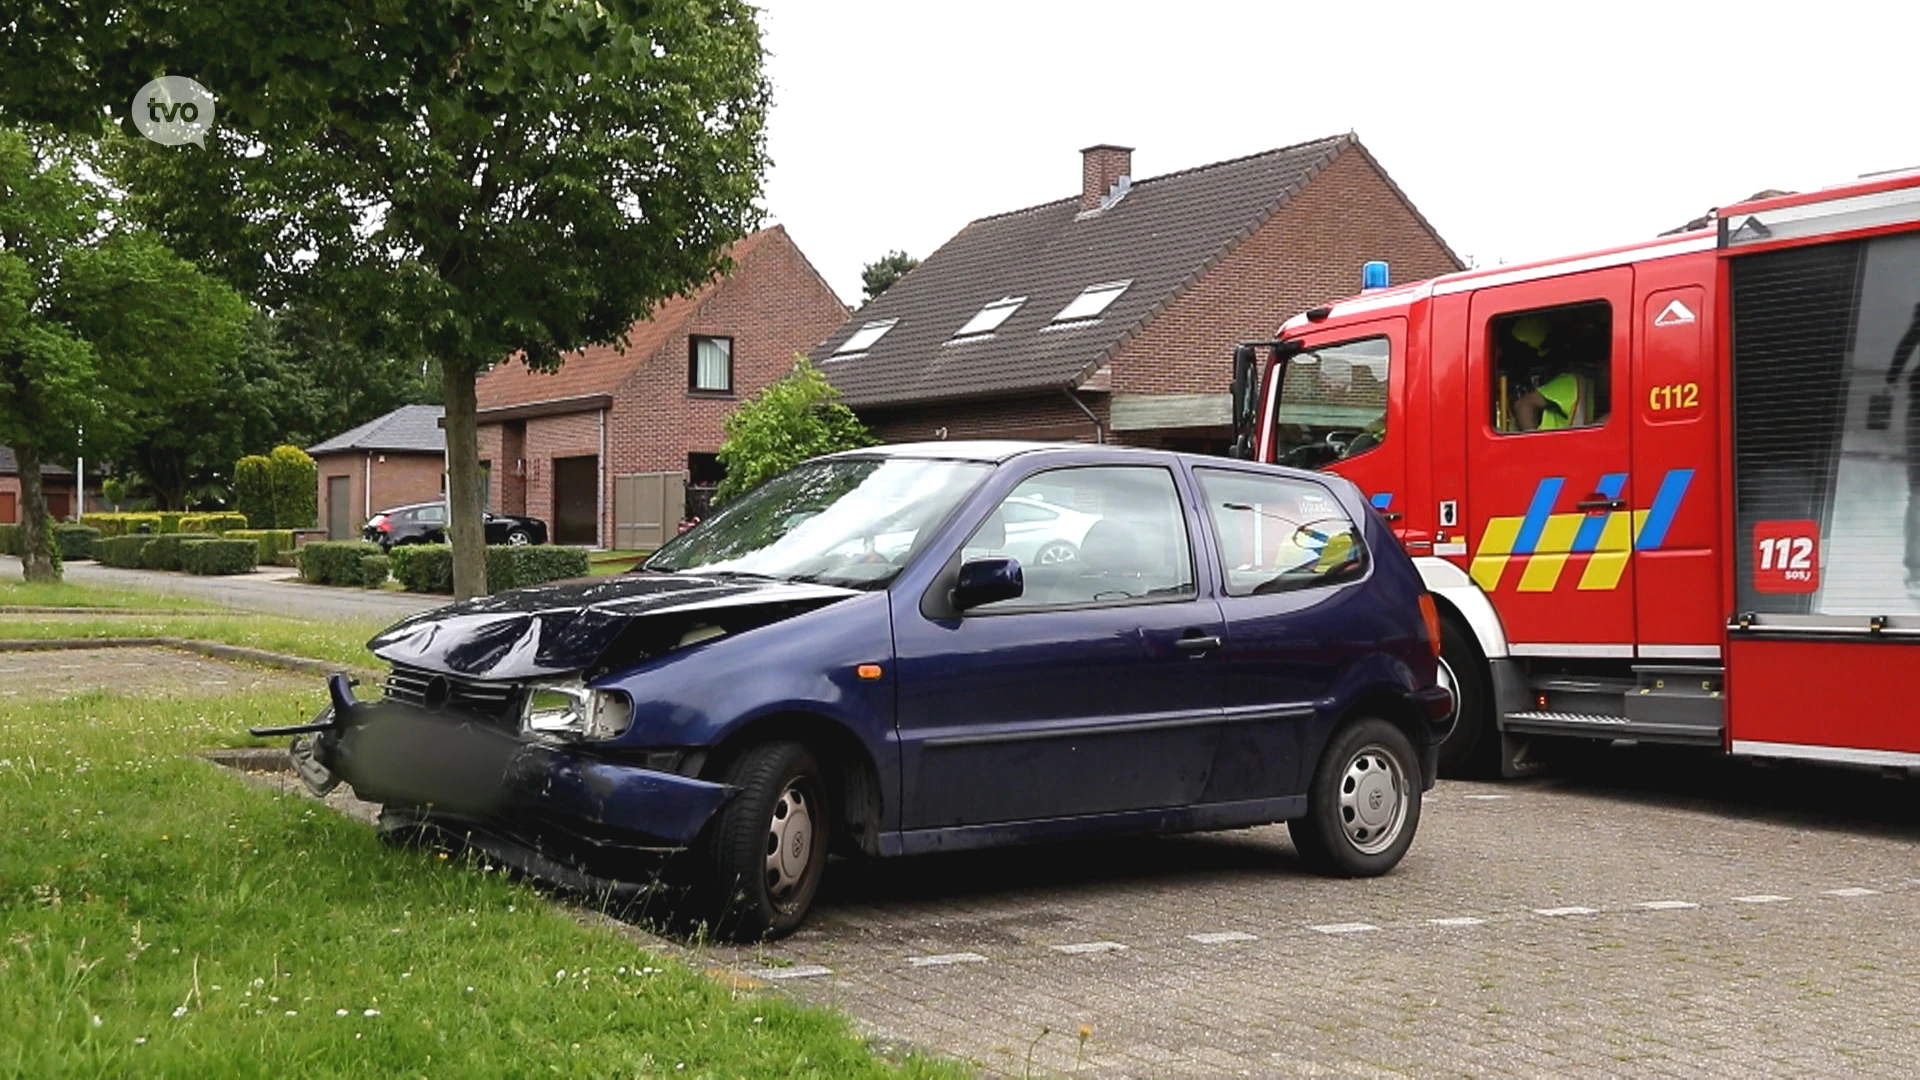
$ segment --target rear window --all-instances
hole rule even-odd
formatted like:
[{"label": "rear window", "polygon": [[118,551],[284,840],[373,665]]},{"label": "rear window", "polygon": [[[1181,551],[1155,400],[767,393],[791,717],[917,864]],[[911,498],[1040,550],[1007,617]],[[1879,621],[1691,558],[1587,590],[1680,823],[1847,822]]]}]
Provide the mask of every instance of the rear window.
[{"label": "rear window", "polygon": [[1213,531],[1228,595],[1247,596],[1325,586],[1358,579],[1366,573],[1367,554],[1357,527],[1328,488],[1309,480],[1205,468],[1196,470]]}]

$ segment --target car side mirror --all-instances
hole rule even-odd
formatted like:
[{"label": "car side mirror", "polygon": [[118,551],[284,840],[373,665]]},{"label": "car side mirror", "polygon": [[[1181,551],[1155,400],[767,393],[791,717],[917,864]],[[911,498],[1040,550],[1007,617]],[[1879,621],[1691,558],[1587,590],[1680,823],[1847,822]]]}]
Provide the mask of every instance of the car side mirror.
[{"label": "car side mirror", "polygon": [[987,604],[1019,597],[1024,593],[1023,571],[1017,560],[1007,557],[990,557],[970,560],[962,564],[952,595],[953,606],[962,612]]}]

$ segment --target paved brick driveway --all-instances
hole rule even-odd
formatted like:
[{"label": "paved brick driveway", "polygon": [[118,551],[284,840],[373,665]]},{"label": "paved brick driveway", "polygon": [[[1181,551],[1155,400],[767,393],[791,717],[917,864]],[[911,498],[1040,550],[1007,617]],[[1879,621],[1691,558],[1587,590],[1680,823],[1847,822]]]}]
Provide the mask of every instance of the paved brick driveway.
[{"label": "paved brick driveway", "polygon": [[1913,1074],[1920,1057],[1920,784],[1839,771],[1758,768],[1683,754],[1619,749],[1568,777],[1517,785],[1444,784],[1431,794],[1418,842],[1400,872],[1380,881],[1334,882],[1303,875],[1282,829],[834,867],[829,892],[810,927],[788,941],[757,949],[716,951],[711,959],[808,999],[841,1006],[878,1040],[970,1058],[994,1074],[1070,1072],[1104,1076]]}]

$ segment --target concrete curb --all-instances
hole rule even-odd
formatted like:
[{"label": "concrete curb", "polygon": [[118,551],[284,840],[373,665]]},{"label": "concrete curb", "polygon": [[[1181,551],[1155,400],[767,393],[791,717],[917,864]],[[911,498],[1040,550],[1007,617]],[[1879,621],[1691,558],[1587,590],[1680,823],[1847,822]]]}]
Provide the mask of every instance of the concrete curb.
[{"label": "concrete curb", "polygon": [[[207,611],[192,609],[123,607],[43,606],[0,605],[0,614],[64,614],[94,616],[127,615],[154,616],[186,616],[212,614],[224,615],[229,613],[218,609]],[[239,612],[250,615],[254,612]]]},{"label": "concrete curb", "polygon": [[291,772],[293,768],[287,749],[274,747],[217,749],[201,751],[199,756],[216,765],[245,772]]},{"label": "concrete curb", "polygon": [[149,637],[18,639],[0,639],[0,652],[70,651],[109,648],[159,647],[176,649],[223,661],[243,663],[320,676],[341,672],[363,679],[378,681],[385,677],[382,673],[371,669],[215,642],[162,636]]}]

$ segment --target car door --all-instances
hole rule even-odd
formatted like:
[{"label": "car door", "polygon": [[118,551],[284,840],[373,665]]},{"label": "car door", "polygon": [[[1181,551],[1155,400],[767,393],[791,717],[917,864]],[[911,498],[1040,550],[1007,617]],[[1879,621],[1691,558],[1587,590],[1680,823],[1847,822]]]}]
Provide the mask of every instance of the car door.
[{"label": "car door", "polygon": [[[895,626],[903,791],[902,825],[911,830],[1049,819],[1188,805],[1201,797],[1219,733],[1222,669],[1215,657],[1223,630],[1218,604],[1199,587],[1191,512],[1169,459],[1166,464],[1077,466],[1037,472],[1020,482],[1007,497],[1067,507],[1095,518],[1073,558],[1024,568],[1025,594],[954,616],[904,606]],[[964,558],[1005,554],[1004,500],[980,519],[960,555]]]},{"label": "car door", "polygon": [[414,511],[412,516],[420,535],[421,542],[438,544],[447,542],[445,533],[446,513],[445,507],[440,505],[422,507]]},{"label": "car door", "polygon": [[1353,657],[1367,653],[1366,618],[1342,610],[1359,599],[1356,582],[1364,576],[1367,556],[1354,522],[1329,488],[1313,479],[1203,465],[1193,470],[1219,569],[1218,591],[1225,624],[1225,726],[1204,801],[1226,802],[1301,794],[1309,777],[1307,740],[1317,701],[1327,696]]}]

